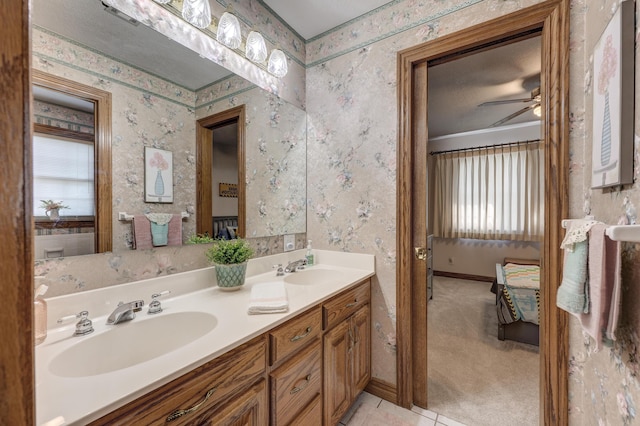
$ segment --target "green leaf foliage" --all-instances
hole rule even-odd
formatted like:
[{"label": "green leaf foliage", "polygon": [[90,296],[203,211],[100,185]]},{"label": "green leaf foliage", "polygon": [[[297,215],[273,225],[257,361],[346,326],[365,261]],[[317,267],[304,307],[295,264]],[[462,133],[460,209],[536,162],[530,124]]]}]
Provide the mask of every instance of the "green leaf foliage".
[{"label": "green leaf foliage", "polygon": [[215,239],[209,236],[207,232],[203,234],[193,234],[189,236],[186,242],[186,244],[204,244],[211,243],[215,241]]},{"label": "green leaf foliage", "polygon": [[238,239],[226,240],[215,240],[213,246],[206,251],[206,255],[209,262],[217,264],[235,264],[244,262],[251,258],[255,252],[246,240],[239,238]]}]

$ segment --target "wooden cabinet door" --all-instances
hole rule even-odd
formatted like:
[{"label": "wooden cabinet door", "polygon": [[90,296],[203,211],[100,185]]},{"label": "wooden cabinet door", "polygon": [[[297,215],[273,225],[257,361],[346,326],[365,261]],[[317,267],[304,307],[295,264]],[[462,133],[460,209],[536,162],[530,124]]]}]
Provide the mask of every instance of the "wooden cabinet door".
[{"label": "wooden cabinet door", "polygon": [[345,320],[326,333],[324,339],[324,386],[323,390],[324,400],[324,425],[336,425],[351,404],[351,383],[352,383],[350,362],[352,346],[352,328],[349,320]]},{"label": "wooden cabinet door", "polygon": [[352,401],[364,389],[370,380],[371,370],[371,363],[370,359],[371,347],[371,327],[370,310],[368,304],[357,311],[351,318],[351,324],[354,338],[353,347],[351,354],[353,384],[352,389]]}]

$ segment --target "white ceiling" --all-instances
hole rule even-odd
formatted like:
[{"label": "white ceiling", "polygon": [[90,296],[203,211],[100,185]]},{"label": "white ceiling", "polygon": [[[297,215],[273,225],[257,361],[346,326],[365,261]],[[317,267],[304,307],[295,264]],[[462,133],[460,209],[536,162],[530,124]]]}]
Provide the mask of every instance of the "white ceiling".
[{"label": "white ceiling", "polygon": [[[472,55],[444,64],[429,68],[429,133],[431,137],[484,128],[527,105],[521,103],[478,107],[482,102],[529,97],[531,90],[539,85],[540,61],[540,39],[532,39]],[[201,88],[230,74],[230,72],[141,24],[136,26],[106,11],[100,0],[32,0],[32,15],[33,23],[124,62],[135,66],[192,90]],[[310,38],[388,3],[384,0],[337,1],[333,0],[262,0],[303,37]],[[538,119],[529,112],[504,124],[512,124]]]},{"label": "white ceiling", "polygon": [[262,0],[305,39],[310,39],[355,18],[390,2],[387,0],[274,0]]}]

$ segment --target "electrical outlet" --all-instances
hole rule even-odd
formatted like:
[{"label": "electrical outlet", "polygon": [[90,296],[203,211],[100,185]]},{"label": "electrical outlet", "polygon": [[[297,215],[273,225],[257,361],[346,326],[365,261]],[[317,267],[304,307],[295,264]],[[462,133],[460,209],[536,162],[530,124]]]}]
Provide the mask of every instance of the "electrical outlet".
[{"label": "electrical outlet", "polygon": [[295,235],[293,234],[287,234],[289,235],[284,235],[284,251],[286,252],[291,251],[295,249]]}]

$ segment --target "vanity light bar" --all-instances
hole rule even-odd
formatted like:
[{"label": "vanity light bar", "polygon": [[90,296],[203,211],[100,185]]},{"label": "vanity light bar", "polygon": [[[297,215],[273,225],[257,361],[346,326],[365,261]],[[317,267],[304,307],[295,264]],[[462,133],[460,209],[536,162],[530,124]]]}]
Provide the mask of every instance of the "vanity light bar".
[{"label": "vanity light bar", "polygon": [[[127,214],[126,212],[119,212],[118,215],[118,220],[123,221],[131,221],[134,219],[134,215]],[[182,219],[190,218],[190,214],[187,212],[181,212],[181,215]]]}]

